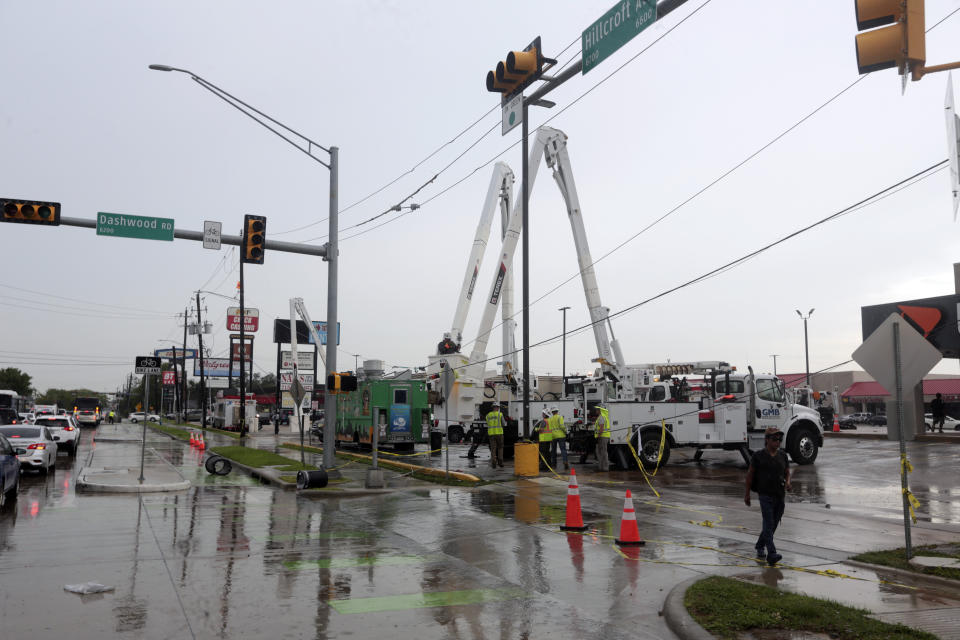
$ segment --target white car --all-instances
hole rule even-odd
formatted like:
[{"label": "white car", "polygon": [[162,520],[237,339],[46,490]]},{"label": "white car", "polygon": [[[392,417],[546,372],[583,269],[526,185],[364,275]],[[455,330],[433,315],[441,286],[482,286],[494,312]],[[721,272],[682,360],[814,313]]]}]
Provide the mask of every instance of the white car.
[{"label": "white car", "polygon": [[22,469],[34,469],[45,475],[55,468],[57,452],[57,441],[59,437],[55,437],[46,427],[33,425],[10,425],[0,427],[0,434],[5,436],[15,449],[25,451],[21,454],[17,453]]},{"label": "white car", "polygon": [[21,419],[23,424],[33,424],[35,419],[35,415],[29,412],[23,413],[22,411],[19,415]]},{"label": "white car", "polygon": [[40,426],[47,427],[54,436],[59,436],[58,449],[62,449],[68,451],[70,455],[76,455],[80,437],[80,430],[79,425],[71,415],[64,416],[42,416],[36,419],[35,426]]},{"label": "white car", "polygon": [[146,420],[150,422],[160,423],[160,416],[156,414],[144,414],[144,412],[135,412],[128,415],[128,419],[133,423],[137,423],[144,420],[146,415]]},{"label": "white car", "polygon": [[[960,421],[950,416],[945,416],[943,428],[945,430],[960,430]],[[925,430],[933,431],[933,415],[929,413],[924,414]],[[939,424],[936,428],[939,429]]]}]

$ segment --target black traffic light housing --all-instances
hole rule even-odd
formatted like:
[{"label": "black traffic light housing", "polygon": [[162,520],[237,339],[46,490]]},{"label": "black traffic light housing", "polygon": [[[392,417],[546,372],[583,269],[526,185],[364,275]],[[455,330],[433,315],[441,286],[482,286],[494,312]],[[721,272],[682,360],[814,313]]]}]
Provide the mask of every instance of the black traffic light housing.
[{"label": "black traffic light housing", "polygon": [[60,226],[60,203],[54,202],[46,202],[5,198],[0,198],[0,220],[7,222],[56,226]]},{"label": "black traffic light housing", "polygon": [[351,392],[357,390],[358,386],[357,376],[352,374],[340,374],[340,390],[343,392]]},{"label": "black traffic light housing", "polygon": [[556,60],[545,58],[542,53],[541,39],[538,35],[533,42],[520,52],[512,51],[508,53],[505,61],[499,61],[494,71],[488,71],[486,78],[487,91],[503,94],[503,102],[507,101],[523,91],[528,86],[542,76],[544,63],[556,63]]},{"label": "black traffic light housing", "polygon": [[241,261],[250,264],[263,264],[265,251],[265,234],[266,216],[248,215],[244,217]]},{"label": "black traffic light housing", "polygon": [[327,376],[327,384],[326,386],[327,390],[334,392],[339,392],[341,387],[341,383],[340,374],[336,373],[332,373]]}]

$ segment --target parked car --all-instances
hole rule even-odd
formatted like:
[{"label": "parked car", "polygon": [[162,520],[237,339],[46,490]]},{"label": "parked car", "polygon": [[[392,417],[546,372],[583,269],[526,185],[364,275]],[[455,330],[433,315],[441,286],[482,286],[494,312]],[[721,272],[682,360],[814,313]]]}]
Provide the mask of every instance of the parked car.
[{"label": "parked car", "polygon": [[137,423],[144,420],[146,415],[146,419],[150,422],[160,423],[160,416],[156,414],[146,414],[143,412],[134,412],[129,414],[128,419],[133,423]]},{"label": "parked car", "polygon": [[841,429],[856,429],[856,422],[852,415],[846,415],[838,417],[838,423]]},{"label": "parked car", "polygon": [[35,426],[40,426],[47,427],[54,436],[59,436],[58,449],[63,449],[67,451],[72,455],[76,454],[80,438],[80,432],[79,425],[71,415],[63,416],[54,416],[42,416],[36,420]]},{"label": "parked car", "polygon": [[[944,430],[960,430],[960,420],[946,415],[944,423]],[[929,413],[924,414],[925,430],[933,430],[933,415]]]},{"label": "parked car", "polygon": [[868,420],[869,424],[876,426],[887,426],[887,416],[883,414],[879,414],[871,417],[869,421]]},{"label": "parked car", "polygon": [[856,423],[868,423],[873,414],[866,412],[859,412],[857,413],[850,414],[850,418]]},{"label": "parked car", "polygon": [[202,409],[188,409],[186,412],[185,417],[187,421],[195,421],[199,422],[202,418]]},{"label": "parked car", "polygon": [[45,475],[55,468],[57,452],[58,452],[57,443],[59,436],[54,436],[45,426],[29,425],[8,425],[0,427],[0,434],[6,437],[16,449],[26,451],[22,454],[17,454],[22,468],[34,469]]},{"label": "parked car", "polygon": [[17,454],[17,450],[5,436],[0,435],[0,508],[16,500],[18,495],[20,479],[21,467]]}]

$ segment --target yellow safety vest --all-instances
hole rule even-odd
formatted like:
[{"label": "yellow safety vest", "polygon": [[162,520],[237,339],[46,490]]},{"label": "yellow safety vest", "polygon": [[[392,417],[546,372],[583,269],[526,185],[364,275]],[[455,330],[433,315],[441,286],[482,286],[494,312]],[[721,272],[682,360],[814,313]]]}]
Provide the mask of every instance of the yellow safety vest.
[{"label": "yellow safety vest", "polygon": [[550,442],[553,438],[549,422],[548,420],[542,420],[538,429],[539,438],[539,442]]},{"label": "yellow safety vest", "polygon": [[595,427],[596,437],[601,438],[601,437],[610,438],[611,432],[610,430],[609,415],[607,408],[599,407],[600,414],[595,423]]},{"label": "yellow safety vest", "polygon": [[552,440],[562,440],[566,438],[566,434],[564,420],[562,416],[558,414],[552,415],[548,421],[552,434]]},{"label": "yellow safety vest", "polygon": [[495,409],[486,415],[486,422],[488,427],[487,431],[488,435],[503,435],[503,415],[499,410]]}]

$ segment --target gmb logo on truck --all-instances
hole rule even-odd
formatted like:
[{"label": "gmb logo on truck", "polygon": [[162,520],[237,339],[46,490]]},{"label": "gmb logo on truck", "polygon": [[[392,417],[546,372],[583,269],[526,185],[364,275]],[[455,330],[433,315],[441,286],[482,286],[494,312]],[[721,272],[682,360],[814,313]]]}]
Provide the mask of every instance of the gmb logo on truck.
[{"label": "gmb logo on truck", "polygon": [[762,417],[771,417],[771,418],[780,416],[780,408],[766,408],[762,410]]}]

